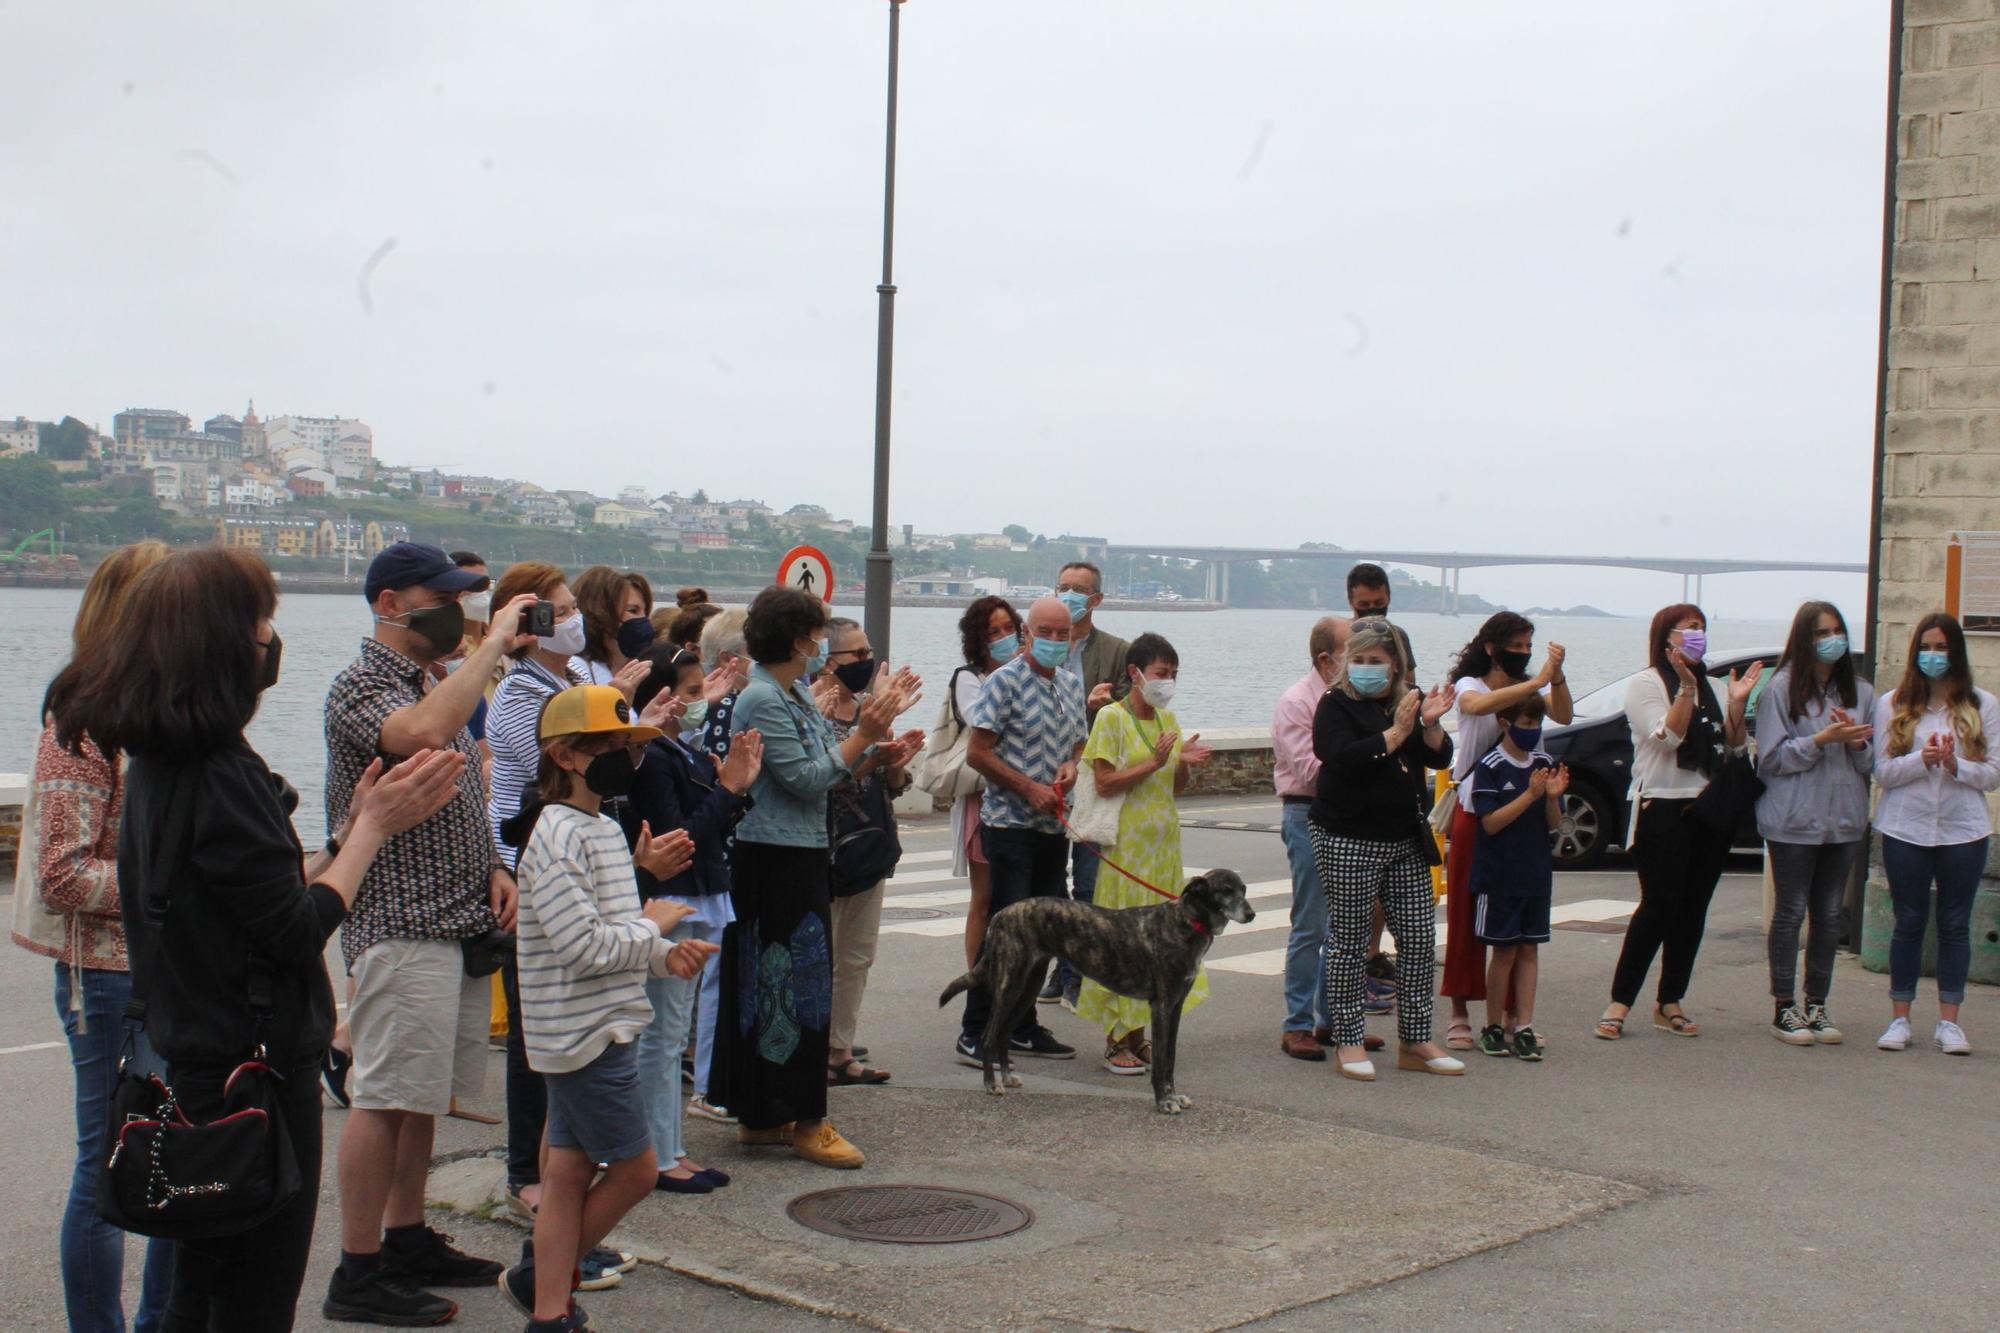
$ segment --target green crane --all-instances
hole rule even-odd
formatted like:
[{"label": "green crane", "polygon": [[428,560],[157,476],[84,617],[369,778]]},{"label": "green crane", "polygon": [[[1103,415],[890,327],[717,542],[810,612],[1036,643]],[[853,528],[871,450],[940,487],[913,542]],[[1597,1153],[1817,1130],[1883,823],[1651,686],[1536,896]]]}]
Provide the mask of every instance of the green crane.
[{"label": "green crane", "polygon": [[52,559],[58,555],[58,547],[55,529],[51,528],[36,532],[23,539],[11,552],[0,552],[0,563],[11,564],[21,562],[29,546],[45,537],[49,539],[50,555]]}]

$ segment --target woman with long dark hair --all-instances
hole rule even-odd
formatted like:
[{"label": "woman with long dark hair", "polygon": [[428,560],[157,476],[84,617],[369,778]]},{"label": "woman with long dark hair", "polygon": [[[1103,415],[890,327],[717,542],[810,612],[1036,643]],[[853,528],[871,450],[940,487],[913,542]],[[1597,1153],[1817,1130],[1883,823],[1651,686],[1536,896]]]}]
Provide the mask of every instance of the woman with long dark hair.
[{"label": "woman with long dark hair", "polygon": [[[130,604],[144,609],[124,628],[118,647],[91,660],[51,711],[58,737],[67,747],[92,742],[108,756],[129,755],[118,857],[119,892],[135,992],[147,1003],[145,1026],[186,1116],[200,1123],[220,1115],[226,1079],[260,1040],[280,1080],[278,1096],[303,1184],[292,1201],[250,1233],[177,1243],[173,1287],[163,1328],[175,1332],[261,1333],[291,1328],[309,1250],[321,1175],[319,1066],[333,1030],[335,1004],[322,954],[385,839],[442,810],[456,788],[465,759],[454,752],[419,752],[385,775],[372,764],[357,789],[347,827],[334,832],[338,852],[305,857],[289,818],[298,798],[243,737],[263,692],[278,679],[281,643],[272,625],[278,594],[269,570],[255,555],[236,549],[204,546],[170,555],[134,581]],[[268,975],[270,1016],[253,1022],[247,997],[253,969]],[[161,865],[163,846],[178,836],[185,847],[181,864]],[[166,826],[172,816],[187,820],[179,834]]]},{"label": "woman with long dark hair", "polygon": [[1763,668],[1761,661],[1742,674],[1730,672],[1726,705],[1720,701],[1701,666],[1707,650],[1706,617],[1697,605],[1683,603],[1665,607],[1654,616],[1647,636],[1650,669],[1635,677],[1626,692],[1625,709],[1634,749],[1627,846],[1635,856],[1641,900],[1628,926],[1612,984],[1612,1003],[1594,1028],[1598,1038],[1617,1040],[1656,954],[1662,958],[1653,1026],[1677,1036],[1698,1037],[1699,1028],[1681,1008],[1704,930],[1707,911],[1730,848],[1730,833],[1690,815],[1695,802],[1730,757],[1747,753],[1746,707]]},{"label": "woman with long dark hair", "polygon": [[1451,1015],[1445,1043],[1451,1049],[1471,1049],[1474,1044],[1469,1005],[1486,997],[1486,950],[1475,929],[1471,868],[1479,821],[1471,810],[1469,781],[1475,765],[1499,742],[1503,728],[1496,715],[1535,693],[1546,694],[1546,720],[1561,725],[1573,720],[1573,704],[1564,673],[1565,649],[1552,643],[1538,672],[1529,676],[1534,636],[1533,622],[1515,612],[1503,611],[1492,614],[1460,652],[1450,674],[1454,680],[1459,721],[1453,761],[1453,784],[1461,789],[1449,832],[1447,870],[1447,938],[1439,994],[1449,1000]]},{"label": "woman with long dark hair", "polygon": [[[1866,855],[1874,689],[1856,674],[1844,617],[1829,601],[1807,601],[1797,610],[1775,673],[1761,696],[1756,720],[1757,770],[1766,787],[1757,803],[1758,830],[1766,842],[1775,895],[1767,939],[1774,1014],[1772,1034],[1789,1045],[1836,1044],[1843,1038],[1826,1013],[1845,890]],[[1801,923],[1809,918],[1803,1009],[1795,989]]]},{"label": "woman with long dark hair", "polygon": [[613,685],[626,695],[628,703],[650,668],[635,660],[651,646],[657,634],[650,618],[653,604],[650,583],[635,571],[621,572],[602,564],[585,569],[570,584],[584,622],[585,644],[577,656],[587,670],[592,683]]},{"label": "woman with long dark hair", "polygon": [[[987,677],[1020,651],[1022,622],[1015,608],[1003,597],[988,594],[975,600],[958,621],[963,664],[954,670],[948,682],[946,703],[963,725]],[[964,942],[969,968],[975,961],[984,936],[990,905],[990,873],[980,838],[980,792],[975,791],[954,802],[951,813],[954,875],[968,876],[971,894],[965,926]]]},{"label": "woman with long dark hair", "polygon": [[1892,1022],[1876,1043],[1882,1050],[1903,1050],[1912,1038],[1909,1014],[1918,983],[1933,882],[1937,900],[1936,977],[1940,1015],[1932,1041],[1945,1054],[1968,1055],[1971,1045],[1957,1022],[1970,962],[1969,919],[1987,856],[1992,827],[1984,794],[2000,787],[2000,764],[1990,751],[2000,733],[2000,708],[1992,694],[1973,683],[1962,627],[1947,613],[1931,613],[1915,626],[1901,682],[1876,707],[1873,726],[1874,768],[1881,795],[1875,815],[1895,916],[1890,955]]}]

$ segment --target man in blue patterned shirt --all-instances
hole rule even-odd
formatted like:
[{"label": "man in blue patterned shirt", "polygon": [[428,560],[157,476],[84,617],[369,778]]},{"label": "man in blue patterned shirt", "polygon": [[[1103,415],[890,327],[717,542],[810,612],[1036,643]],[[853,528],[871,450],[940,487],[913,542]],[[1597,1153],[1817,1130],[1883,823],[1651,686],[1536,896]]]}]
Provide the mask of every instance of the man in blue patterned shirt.
[{"label": "man in blue patterned shirt", "polygon": [[[1068,666],[1073,623],[1065,606],[1053,597],[1034,602],[1027,616],[1030,649],[991,673],[968,714],[967,763],[987,784],[981,799],[981,837],[990,872],[992,914],[1029,897],[1066,897],[1067,841],[1057,817],[1063,809],[1063,791],[1075,784],[1078,757],[1089,733],[1083,680]],[[990,1011],[991,994],[977,989],[969,992],[956,1051],[961,1063],[981,1067],[978,1044]],[[1013,1053],[1068,1060],[1075,1054],[1029,1014],[1011,1037]]]}]

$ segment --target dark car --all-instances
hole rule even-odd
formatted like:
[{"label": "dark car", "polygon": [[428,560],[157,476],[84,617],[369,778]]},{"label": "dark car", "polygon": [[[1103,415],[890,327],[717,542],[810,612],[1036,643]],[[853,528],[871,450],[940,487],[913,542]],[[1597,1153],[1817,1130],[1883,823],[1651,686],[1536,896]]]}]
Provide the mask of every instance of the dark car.
[{"label": "dark car", "polygon": [[[1597,864],[1609,851],[1622,850],[1628,822],[1628,803],[1633,747],[1624,707],[1627,689],[1637,671],[1594,690],[1575,701],[1575,721],[1565,726],[1548,726],[1542,748],[1571,771],[1571,787],[1563,799],[1563,822],[1552,836],[1557,867],[1580,870]],[[1748,716],[1753,725],[1757,703],[1781,652],[1777,649],[1716,654],[1704,663],[1720,698],[1731,670],[1744,670],[1759,660],[1766,669],[1748,703]],[[1753,816],[1746,816],[1734,839],[1739,849],[1754,850],[1761,845]]]}]

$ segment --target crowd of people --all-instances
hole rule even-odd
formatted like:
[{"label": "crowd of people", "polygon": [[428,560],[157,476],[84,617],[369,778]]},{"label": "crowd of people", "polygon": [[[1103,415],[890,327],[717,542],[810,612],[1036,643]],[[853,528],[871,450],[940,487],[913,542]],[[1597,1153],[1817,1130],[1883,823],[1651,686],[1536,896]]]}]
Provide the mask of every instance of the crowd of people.
[{"label": "crowd of people", "polygon": [[[72,1051],[78,1155],[59,1240],[71,1327],[122,1330],[123,1236],[94,1207],[108,1109],[121,1058],[161,1069],[187,1118],[214,1120],[249,1049],[271,1068],[301,1187],[274,1214],[235,1234],[147,1243],[137,1329],[275,1330],[292,1326],[319,1204],[322,1084],[346,1110],[335,1159],[341,1251],[321,1305],[326,1318],[403,1325],[445,1323],[458,1308],[441,1290],[496,1284],[538,1332],[588,1327],[573,1292],[614,1287],[637,1260],[603,1243],[621,1217],[650,1193],[709,1195],[732,1177],[688,1152],[684,1115],[733,1124],[738,1144],[850,1169],[866,1158],[829,1120],[828,1089],[891,1080],[858,1037],[886,888],[902,854],[893,803],[915,782],[950,804],[952,868],[972,885],[964,954],[976,960],[990,914],[1039,895],[1135,909],[1183,882],[1178,801],[1212,753],[1173,713],[1181,657],[1161,633],[1121,640],[1097,625],[1102,573],[1077,561],[1031,606],[981,596],[960,618],[961,653],[928,731],[897,727],[926,693],[915,673],[878,661],[864,629],[800,590],[773,586],[735,610],[690,587],[660,608],[641,574],[518,561],[494,580],[477,554],[399,542],[372,560],[363,585],[372,629],[325,699],[326,845],[308,853],[292,826],[297,795],[249,744],[244,730],[283,667],[275,580],[254,554],[140,544],[103,562],[84,591],[71,658],[48,685],[24,834],[15,940],[54,961],[54,1000]],[[1570,774],[1542,748],[1543,726],[1574,717],[1564,653],[1513,612],[1491,616],[1427,690],[1378,566],[1348,575],[1350,612],[1310,627],[1307,673],[1277,701],[1271,736],[1293,900],[1282,987],[1281,1052],[1375,1081],[1368,1017],[1395,1013],[1398,1068],[1461,1076],[1465,1051],[1537,1062],[1538,947],[1551,938],[1552,850]],[[1652,1025],[1681,1038],[1701,1033],[1684,1007],[1711,900],[1738,824],[1754,816],[1777,888],[1768,936],[1774,1036],[1795,1045],[1841,1041],[1827,1009],[1843,900],[1876,830],[1895,907],[1887,1050],[1906,1048],[1935,884],[1939,1050],[1962,1055],[1969,915],[1986,854],[2000,705],[1973,682],[1961,627],[1941,613],[1919,623],[1901,681],[1881,696],[1857,673],[1839,610],[1807,602],[1772,673],[1710,674],[1703,612],[1683,603],[1659,611],[1624,703],[1634,749],[1627,833],[1641,891],[1594,1035],[1618,1041],[1658,954]],[[496,974],[506,1017],[505,1208],[534,1231],[513,1263],[466,1254],[424,1219],[434,1125],[483,1090]],[[1120,1076],[1150,1071],[1149,1006],[1055,967],[1038,997],[1103,1028],[1102,1068]],[[1009,1039],[1018,1057],[1075,1058],[1030,1006]],[[966,996],[955,1056],[975,1068],[992,996]],[[1447,942],[1436,983],[1436,868],[1446,889]],[[344,1023],[323,953],[339,933]]]}]

